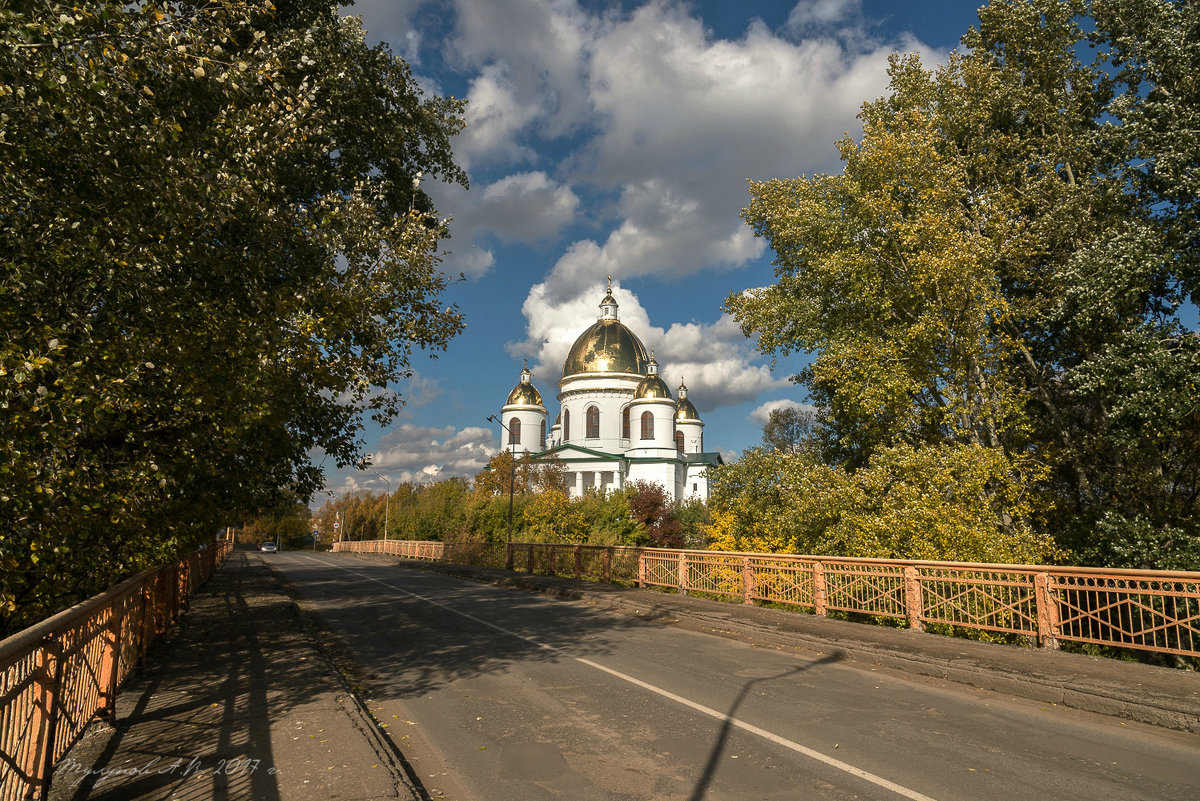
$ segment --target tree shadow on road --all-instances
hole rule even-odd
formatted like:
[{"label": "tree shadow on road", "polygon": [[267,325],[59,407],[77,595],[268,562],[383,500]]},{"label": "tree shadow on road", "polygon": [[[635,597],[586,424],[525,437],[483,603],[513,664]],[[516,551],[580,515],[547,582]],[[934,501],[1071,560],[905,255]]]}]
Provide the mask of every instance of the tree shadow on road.
[{"label": "tree shadow on road", "polygon": [[493,587],[420,570],[398,569],[391,565],[362,561],[349,567],[369,576],[362,592],[347,598],[344,581],[333,575],[294,578],[301,606],[315,618],[321,639],[328,643],[344,673],[376,700],[418,698],[453,682],[504,671],[514,663],[555,662],[570,657],[591,657],[607,654],[629,631],[659,624],[653,620],[618,615],[523,592],[505,592],[499,597]]},{"label": "tree shadow on road", "polygon": [[787,678],[820,666],[841,661],[845,656],[840,653],[835,653],[809,663],[795,666],[777,674],[749,680],[744,684],[725,715],[721,727],[704,768],[692,792],[687,801],[702,801],[711,785],[720,759],[725,749],[728,738],[732,731],[738,710],[748,696],[754,686],[763,683]]}]

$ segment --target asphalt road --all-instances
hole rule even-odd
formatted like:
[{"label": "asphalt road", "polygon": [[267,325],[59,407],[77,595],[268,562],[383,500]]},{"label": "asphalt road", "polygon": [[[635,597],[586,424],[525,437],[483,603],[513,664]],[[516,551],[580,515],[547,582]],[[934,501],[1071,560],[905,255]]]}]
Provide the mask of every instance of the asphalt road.
[{"label": "asphalt road", "polygon": [[536,801],[540,799],[746,799],[921,799],[988,801],[992,799],[1200,799],[1200,737],[844,662],[838,655],[764,648],[595,610],[590,607],[332,554],[281,553],[265,556],[343,641],[371,685],[371,710],[406,756],[431,797],[469,801]]}]

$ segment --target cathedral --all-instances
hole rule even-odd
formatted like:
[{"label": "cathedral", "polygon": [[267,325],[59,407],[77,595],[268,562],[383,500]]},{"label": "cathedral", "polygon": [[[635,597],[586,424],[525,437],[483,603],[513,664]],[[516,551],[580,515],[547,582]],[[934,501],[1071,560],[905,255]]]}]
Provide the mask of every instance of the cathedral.
[{"label": "cathedral", "polygon": [[519,383],[510,392],[501,413],[505,441],[516,455],[528,451],[535,459],[556,458],[565,469],[571,497],[581,497],[587,490],[617,490],[634,480],[660,484],[673,500],[709,497],[707,468],[723,463],[719,454],[704,452],[704,425],[688,395],[687,387],[681,382],[675,398],[659,374],[659,366],[638,337],[619,321],[617,302],[612,295],[610,278],[608,293],[601,302],[599,319],[576,338],[564,363],[557,397],[561,411],[548,431],[548,413],[527,367],[522,370]]}]

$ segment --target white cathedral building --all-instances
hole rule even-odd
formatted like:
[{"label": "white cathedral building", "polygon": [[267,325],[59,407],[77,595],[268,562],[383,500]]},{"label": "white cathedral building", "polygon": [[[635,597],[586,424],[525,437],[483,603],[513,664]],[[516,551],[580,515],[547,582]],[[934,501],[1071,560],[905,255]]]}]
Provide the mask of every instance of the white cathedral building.
[{"label": "white cathedral building", "polygon": [[660,484],[674,501],[692,497],[706,500],[709,493],[707,468],[723,463],[719,454],[704,452],[704,426],[682,381],[675,399],[658,373],[658,365],[636,334],[620,322],[610,280],[609,291],[600,304],[600,319],[577,337],[564,362],[557,398],[561,412],[547,431],[548,412],[527,368],[522,370],[519,383],[510,392],[501,413],[504,440],[515,455],[528,451],[535,459],[555,457],[566,470],[571,497],[580,497],[590,489],[606,491],[622,488],[633,480]]}]

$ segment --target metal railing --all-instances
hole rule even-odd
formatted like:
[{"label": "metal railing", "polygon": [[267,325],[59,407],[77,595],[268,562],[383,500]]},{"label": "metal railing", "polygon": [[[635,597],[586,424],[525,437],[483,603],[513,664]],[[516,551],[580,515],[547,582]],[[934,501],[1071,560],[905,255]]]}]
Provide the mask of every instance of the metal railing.
[{"label": "metal railing", "polygon": [[143,658],[150,644],[173,623],[186,601],[232,550],[232,542],[221,542],[180,559],[177,563],[148,570],[98,595],[0,642],[0,800],[46,798],[53,765],[65,754],[95,717],[113,712],[118,687]]},{"label": "metal railing", "polygon": [[402,557],[510,569],[596,581],[667,588],[750,604],[758,602],[798,607],[819,615],[842,612],[899,620],[920,631],[931,625],[1022,636],[1042,646],[1054,648],[1067,641],[1200,657],[1200,573],[1070,567],[889,560],[557,544],[514,543],[508,552],[504,544],[454,543],[391,540],[336,543],[334,550],[391,554]]}]

